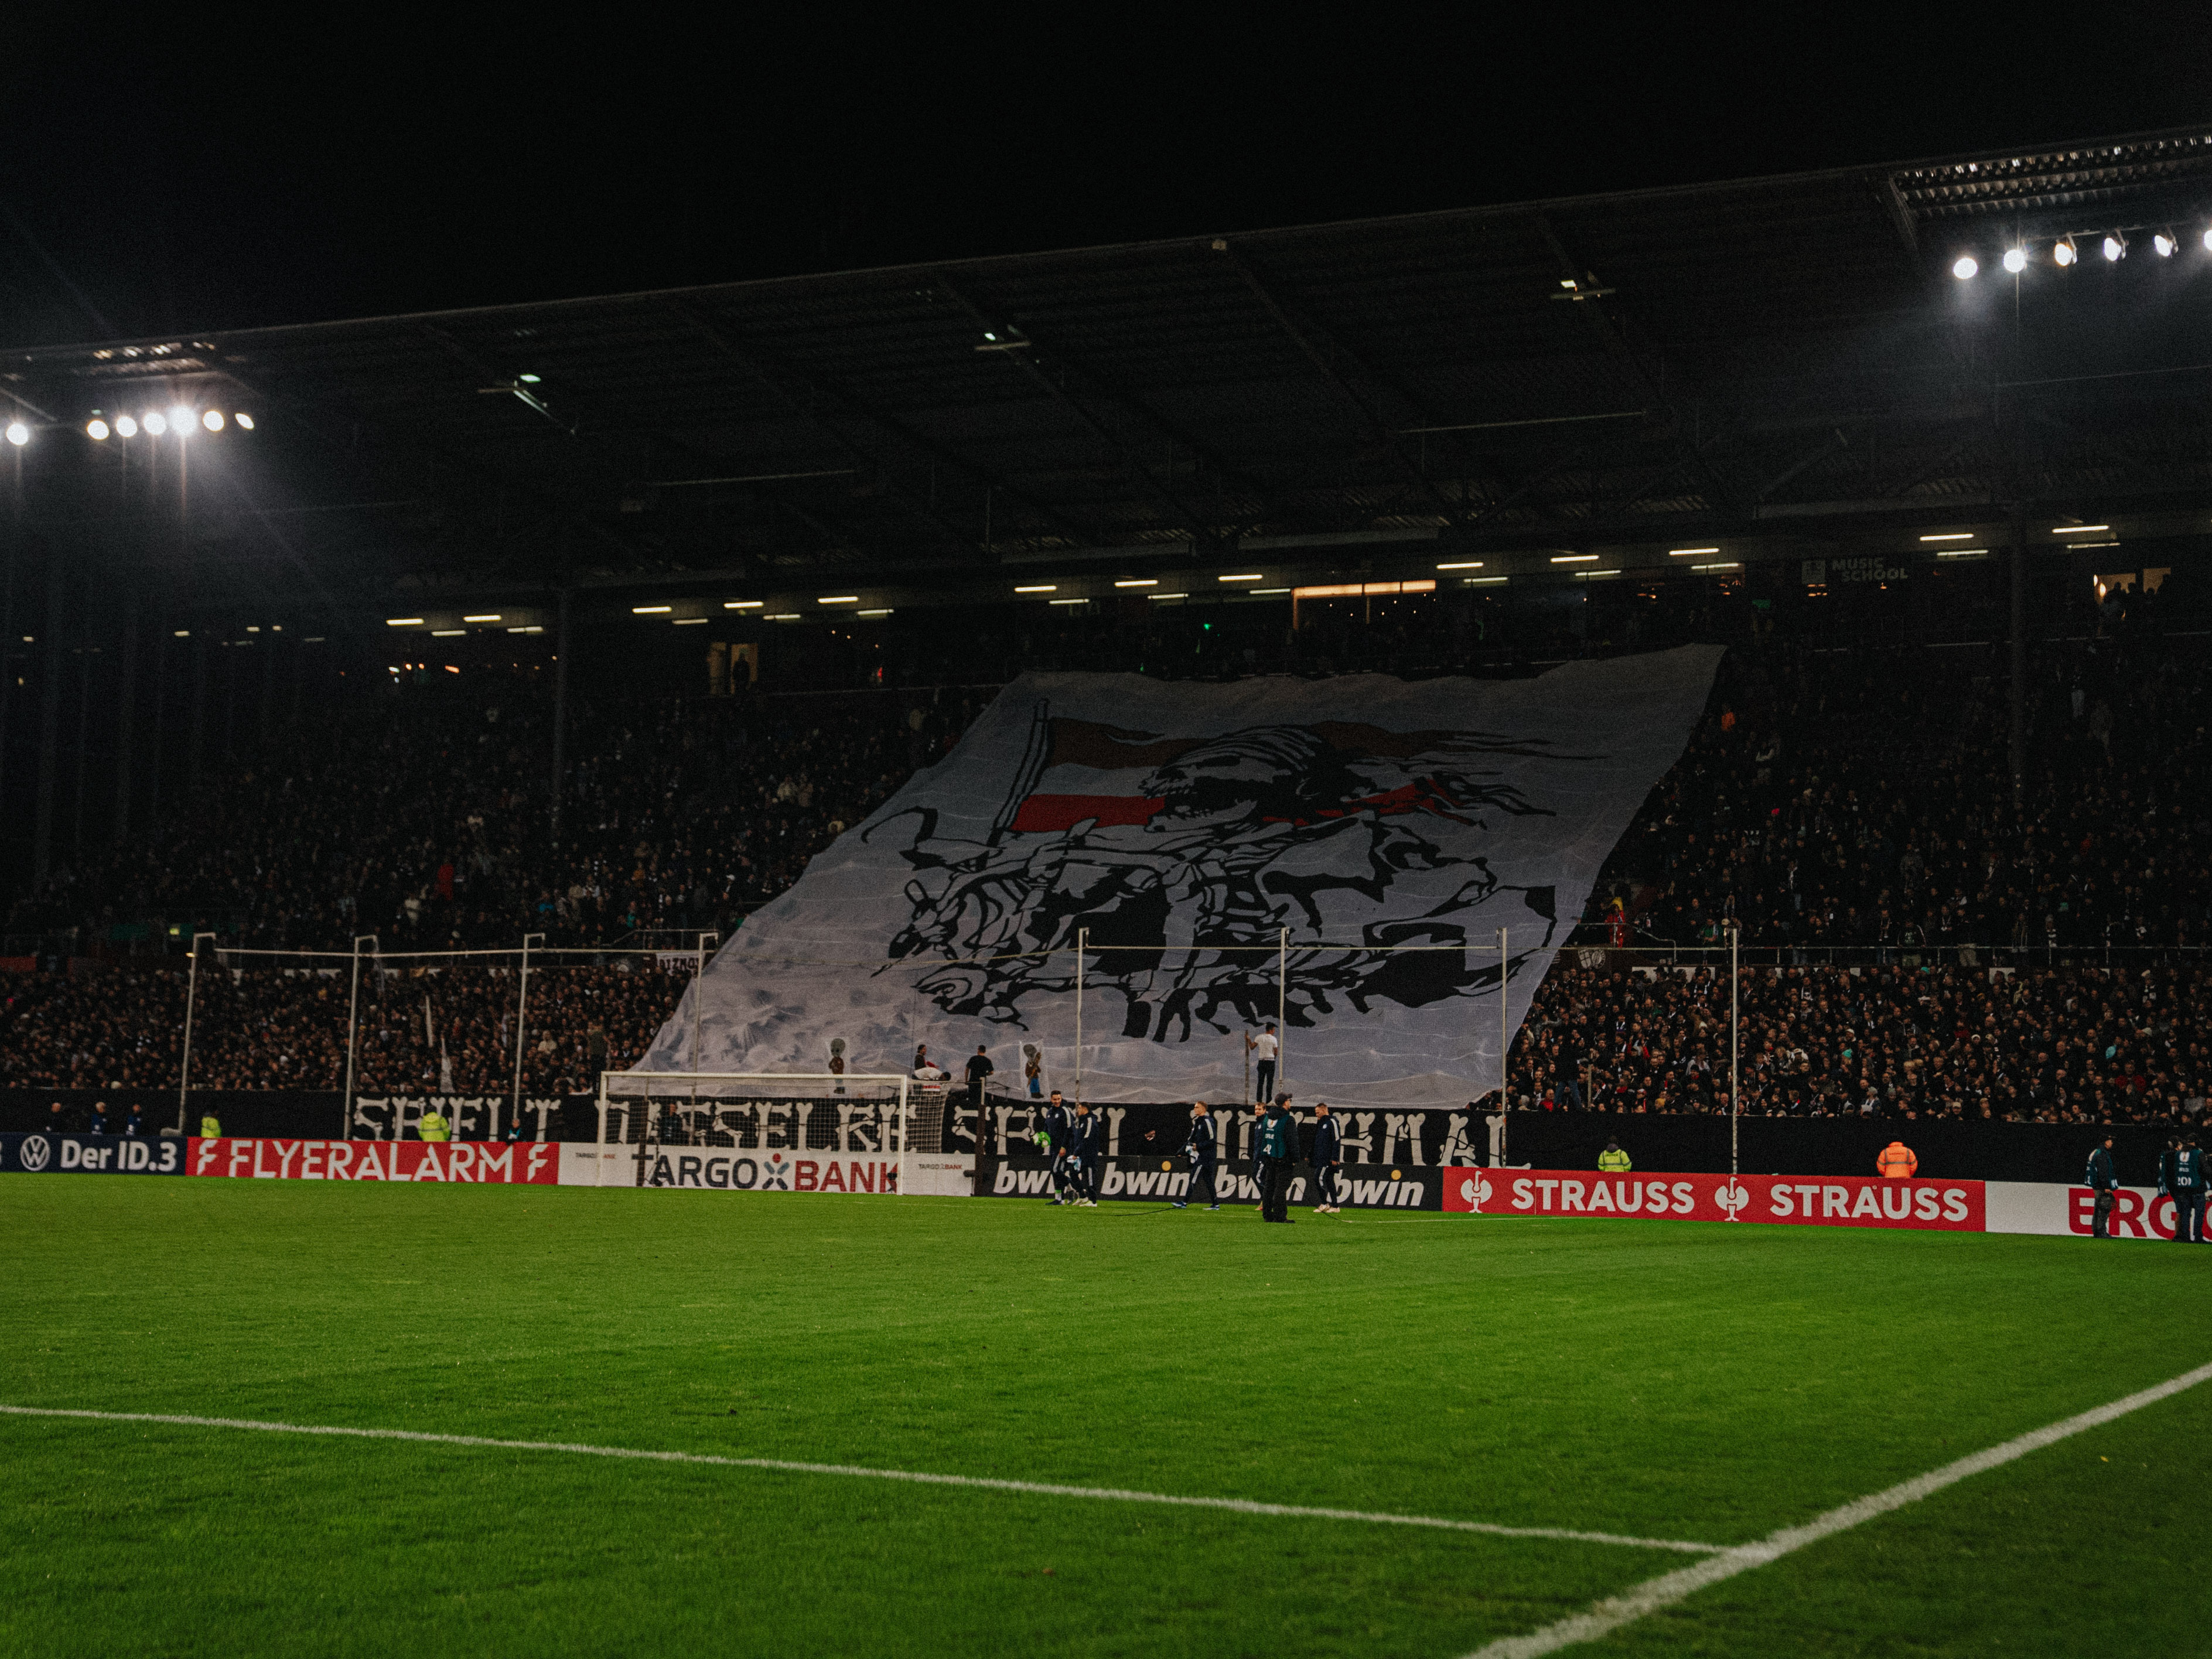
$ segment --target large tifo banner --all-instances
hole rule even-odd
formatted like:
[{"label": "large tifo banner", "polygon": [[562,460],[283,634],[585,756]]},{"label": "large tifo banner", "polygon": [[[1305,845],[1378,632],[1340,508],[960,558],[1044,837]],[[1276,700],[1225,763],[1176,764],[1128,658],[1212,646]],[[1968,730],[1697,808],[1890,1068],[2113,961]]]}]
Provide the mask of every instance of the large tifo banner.
[{"label": "large tifo banner", "polygon": [[[1720,648],[1698,647],[1565,665],[1532,680],[1265,679],[1211,686],[1097,673],[1024,675],[992,702],[954,751],[817,857],[795,887],[750,920],[689,991],[643,1064],[662,1071],[906,1073],[920,1044],[955,1074],[982,1044],[1002,1080],[1039,1066],[1043,1087],[1074,1087],[1079,985],[1084,1092],[1129,1102],[1238,1098],[1245,1079],[1245,1036],[1284,1013],[1285,1083],[1303,1099],[1392,1106],[1461,1104],[1496,1085],[1502,1025],[1516,1025],[1607,855],[1649,790],[1678,757],[1706,699]],[[1501,976],[1498,930],[1508,930],[1509,974]]]}]

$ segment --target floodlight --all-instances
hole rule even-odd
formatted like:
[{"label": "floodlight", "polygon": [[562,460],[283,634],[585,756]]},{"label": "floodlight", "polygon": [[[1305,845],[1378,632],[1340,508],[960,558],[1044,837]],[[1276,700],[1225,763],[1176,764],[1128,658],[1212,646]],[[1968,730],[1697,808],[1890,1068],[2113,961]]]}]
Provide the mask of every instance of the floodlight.
[{"label": "floodlight", "polygon": [[167,422],[159,412],[149,411],[143,420],[143,429],[151,435],[162,435],[167,431]]},{"label": "floodlight", "polygon": [[2125,237],[2117,231],[2107,234],[2102,239],[2101,250],[2103,256],[2108,262],[2116,263],[2124,258],[2128,246]]},{"label": "floodlight", "polygon": [[139,429],[137,421],[127,414],[118,417],[114,428],[118,435],[126,439],[135,436]]},{"label": "floodlight", "polygon": [[2154,251],[2161,258],[2172,257],[2178,246],[2178,241],[2171,230],[2162,230],[2154,234],[2153,243]]},{"label": "floodlight", "polygon": [[254,429],[255,423],[252,416],[245,412],[236,412],[233,417],[236,425],[243,430],[250,431]]},{"label": "floodlight", "polygon": [[2208,251],[2212,251],[2212,228],[2209,228],[2204,232],[2202,239],[2204,246]]},{"label": "floodlight", "polygon": [[110,428],[104,420],[94,418],[88,422],[85,429],[88,437],[97,441],[106,441],[110,435]]},{"label": "floodlight", "polygon": [[222,431],[226,420],[221,411],[210,409],[202,415],[201,422],[206,430],[211,433]]},{"label": "floodlight", "polygon": [[526,373],[519,375],[518,380],[524,384],[540,384],[541,377],[535,374]]},{"label": "floodlight", "polygon": [[187,434],[194,423],[194,413],[190,408],[179,405],[172,408],[168,412],[169,423],[182,435]]},{"label": "floodlight", "polygon": [[2002,264],[2005,270],[2016,276],[2024,271],[2027,263],[2027,257],[2024,250],[2017,246],[2007,251],[2003,256]]},{"label": "floodlight", "polygon": [[9,443],[19,447],[27,444],[31,436],[30,428],[20,421],[10,422],[6,428],[5,434]]},{"label": "floodlight", "polygon": [[1953,276],[1960,281],[1969,280],[1977,275],[1979,268],[1977,260],[1969,255],[1962,255],[1955,261],[1951,268]]},{"label": "floodlight", "polygon": [[2078,259],[2078,253],[2071,236],[2061,238],[2054,246],[2052,256],[2055,263],[2061,267],[2070,267]]}]

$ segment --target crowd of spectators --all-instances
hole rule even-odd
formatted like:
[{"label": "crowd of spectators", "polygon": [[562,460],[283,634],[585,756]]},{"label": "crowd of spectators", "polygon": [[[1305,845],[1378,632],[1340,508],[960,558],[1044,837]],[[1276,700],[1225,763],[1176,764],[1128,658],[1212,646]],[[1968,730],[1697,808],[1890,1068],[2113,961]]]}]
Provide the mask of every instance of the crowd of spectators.
[{"label": "crowd of spectators", "polygon": [[1514,1048],[1514,1103],[1540,1109],[1711,1113],[1729,1111],[1733,1041],[1741,1111],[1757,1115],[1975,1117],[2039,1122],[2199,1122],[2212,1079],[2212,978],[2204,966],[2168,959],[2113,969],[2094,964],[2012,969],[1951,965],[1769,966],[1739,969],[1737,1027],[1732,1027],[1728,969],[1709,966],[1583,967],[1572,951],[1553,964]]},{"label": "crowd of spectators", "polygon": [[[644,955],[583,966],[532,964],[526,1006],[519,1010],[519,975],[513,967],[366,965],[356,1009],[349,969],[229,969],[210,959],[191,988],[191,1084],[195,1088],[331,1090],[343,1086],[349,1012],[357,1022],[355,1089],[359,1095],[497,1095],[514,1086],[518,1012],[521,1013],[525,1089],[532,1094],[588,1092],[600,1072],[634,1065],[674,1010],[690,976],[690,964]],[[11,975],[0,1042],[0,1088],[174,1088],[182,1061],[188,975],[179,964],[87,966],[74,975]]]},{"label": "crowd of spectators", "polygon": [[59,869],[14,909],[9,933],[76,931],[86,953],[118,930],[139,933],[182,924],[214,930],[226,946],[345,951],[356,935],[374,935],[386,951],[515,946],[528,931],[555,945],[611,945],[645,934],[730,930],[744,914],[790,885],[813,855],[953,744],[983,699],[956,693],[581,702],[571,711],[562,830],[555,836],[550,803],[551,708],[534,687],[414,686],[337,717],[335,729],[283,731],[234,773],[213,778],[156,830],[80,870]]}]

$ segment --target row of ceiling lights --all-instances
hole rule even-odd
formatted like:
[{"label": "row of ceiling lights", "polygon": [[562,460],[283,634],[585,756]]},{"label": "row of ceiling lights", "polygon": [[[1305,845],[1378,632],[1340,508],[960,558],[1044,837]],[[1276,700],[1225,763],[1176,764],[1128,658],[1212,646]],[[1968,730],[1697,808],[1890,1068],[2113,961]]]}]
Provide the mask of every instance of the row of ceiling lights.
[{"label": "row of ceiling lights", "polygon": [[[137,417],[128,414],[117,416],[111,423],[103,412],[96,410],[82,428],[88,438],[103,443],[112,436],[131,440],[143,432],[154,437],[173,433],[181,438],[201,428],[210,433],[220,433],[229,423],[248,432],[254,429],[255,422],[252,414],[238,410],[227,417],[222,410],[211,409],[203,411],[179,404],[165,411],[150,410]],[[33,428],[18,419],[7,426],[3,433],[9,443],[19,448],[27,445],[34,435]]]},{"label": "row of ceiling lights", "polygon": [[[2051,263],[2062,269],[2070,268],[2082,258],[2074,234],[2069,233],[2051,245]],[[2107,262],[2117,263],[2125,258],[2130,246],[2125,232],[2114,230],[2103,235],[2098,249]],[[2001,261],[2003,270],[2016,276],[2025,271],[2033,259],[2025,245],[2016,245],[2003,252]],[[2154,231],[2151,240],[2154,251],[2161,258],[2172,257],[2181,244],[2171,228]],[[1961,254],[1950,267],[1954,277],[1963,282],[1978,275],[1981,264],[1972,254]],[[2208,252],[2212,252],[2212,228],[2203,232],[2202,241]]]}]

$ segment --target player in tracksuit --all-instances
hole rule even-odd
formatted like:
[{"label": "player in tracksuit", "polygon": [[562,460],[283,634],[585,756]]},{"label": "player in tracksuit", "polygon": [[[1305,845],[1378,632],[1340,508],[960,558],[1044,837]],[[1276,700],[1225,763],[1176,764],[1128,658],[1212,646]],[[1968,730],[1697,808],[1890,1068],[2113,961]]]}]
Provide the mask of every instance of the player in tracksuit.
[{"label": "player in tracksuit", "polygon": [[2109,1136],[2090,1152],[2085,1173],[2085,1182],[2094,1193],[2092,1237],[2110,1238],[2109,1222],[2115,1206],[2118,1184],[2111,1152],[2112,1139]]},{"label": "player in tracksuit", "polygon": [[2172,1167],[2172,1194],[2175,1213],[2175,1242],[2203,1243],[2203,1221],[2207,1172],[2204,1155],[2193,1135],[2184,1139],[2173,1154]]},{"label": "player in tracksuit", "polygon": [[1185,1196],[1172,1206],[1178,1209],[1188,1207],[1190,1200],[1203,1195],[1209,1211],[1220,1208],[1215,1185],[1218,1164],[1218,1139],[1216,1127],[1206,1103],[1194,1103],[1185,1153],[1192,1170]]},{"label": "player in tracksuit", "polygon": [[1316,1192],[1316,1212],[1339,1213],[1340,1209],[1338,1180],[1341,1160],[1342,1139],[1340,1126],[1326,1103],[1316,1103],[1311,1159],[1315,1172]]},{"label": "player in tracksuit", "polygon": [[1066,1167],[1066,1152],[1071,1119],[1059,1091],[1054,1091],[1045,1109],[1037,1115],[1036,1133],[1038,1143],[1050,1160],[1051,1170],[1052,1204],[1057,1205],[1066,1202],[1069,1172]]},{"label": "player in tracksuit", "polygon": [[1066,1158],[1070,1184],[1075,1194],[1069,1202],[1089,1207],[1096,1207],[1099,1164],[1104,1148],[1103,1121],[1093,1114],[1086,1103],[1078,1102],[1069,1126]]}]

